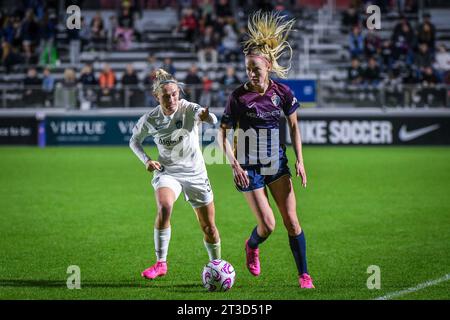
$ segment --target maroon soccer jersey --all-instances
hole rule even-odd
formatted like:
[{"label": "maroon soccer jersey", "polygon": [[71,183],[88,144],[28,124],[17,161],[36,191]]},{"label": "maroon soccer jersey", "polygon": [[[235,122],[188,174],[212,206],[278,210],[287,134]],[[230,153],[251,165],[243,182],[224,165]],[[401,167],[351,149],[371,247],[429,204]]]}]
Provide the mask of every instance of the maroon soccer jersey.
[{"label": "maroon soccer jersey", "polygon": [[259,163],[262,158],[270,157],[272,153],[271,150],[278,152],[279,147],[274,150],[274,147],[279,146],[279,124],[282,113],[287,116],[295,112],[299,105],[291,90],[288,86],[271,79],[269,86],[266,92],[262,95],[256,92],[250,91],[247,84],[242,85],[233,91],[228,100],[221,122],[223,124],[234,129],[240,129],[246,134],[245,145],[245,159],[238,159],[240,163],[247,164],[254,164]]}]

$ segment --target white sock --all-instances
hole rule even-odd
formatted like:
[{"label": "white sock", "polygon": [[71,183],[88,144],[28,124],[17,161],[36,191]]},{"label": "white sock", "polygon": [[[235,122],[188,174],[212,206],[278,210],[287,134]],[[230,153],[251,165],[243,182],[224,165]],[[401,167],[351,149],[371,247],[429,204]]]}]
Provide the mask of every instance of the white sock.
[{"label": "white sock", "polygon": [[155,251],[157,259],[157,261],[166,261],[168,250],[171,234],[171,227],[169,227],[165,229],[154,229],[154,235]]},{"label": "white sock", "polygon": [[203,240],[205,247],[208,253],[209,258],[210,260],[221,259],[221,244],[220,240],[216,243],[212,244],[205,241],[207,240]]}]

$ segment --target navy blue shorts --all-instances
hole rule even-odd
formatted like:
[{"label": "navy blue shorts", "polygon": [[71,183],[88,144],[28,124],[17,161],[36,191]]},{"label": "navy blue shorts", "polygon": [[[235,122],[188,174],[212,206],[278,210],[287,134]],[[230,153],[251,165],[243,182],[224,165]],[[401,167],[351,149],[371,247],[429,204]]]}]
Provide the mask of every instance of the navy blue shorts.
[{"label": "navy blue shorts", "polygon": [[249,186],[246,188],[241,187],[236,184],[236,188],[241,192],[246,192],[262,188],[271,183],[277,180],[283,176],[288,174],[291,178],[291,173],[288,164],[288,159],[286,155],[286,148],[283,144],[280,148],[279,154],[278,169],[276,173],[271,175],[263,175],[264,171],[262,165],[255,165],[247,166],[243,165],[242,168],[247,171],[248,176],[249,180]]}]

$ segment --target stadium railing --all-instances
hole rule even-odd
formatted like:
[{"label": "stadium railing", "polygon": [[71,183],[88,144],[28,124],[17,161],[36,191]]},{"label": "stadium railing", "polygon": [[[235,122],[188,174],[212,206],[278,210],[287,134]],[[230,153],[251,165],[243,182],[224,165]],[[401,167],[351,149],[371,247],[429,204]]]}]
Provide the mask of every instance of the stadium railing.
[{"label": "stadium railing", "polygon": [[[154,107],[159,104],[151,92],[151,86],[142,84],[138,85],[117,85],[111,88],[102,88],[98,85],[90,86],[75,84],[68,85],[58,84],[51,90],[47,91],[40,86],[29,86],[13,84],[0,84],[0,108],[6,109],[11,108],[61,108],[73,110],[85,110],[107,108],[133,108]],[[450,86],[440,84],[435,86],[413,85],[399,85],[395,86],[382,83],[375,85],[353,85],[342,82],[323,80],[317,80],[316,106],[322,108],[356,107],[383,108],[401,108],[405,107],[420,108],[450,108]],[[202,85],[187,85],[181,97],[201,105],[221,108],[225,106],[228,96],[237,85],[225,86],[216,84],[206,90]]]}]

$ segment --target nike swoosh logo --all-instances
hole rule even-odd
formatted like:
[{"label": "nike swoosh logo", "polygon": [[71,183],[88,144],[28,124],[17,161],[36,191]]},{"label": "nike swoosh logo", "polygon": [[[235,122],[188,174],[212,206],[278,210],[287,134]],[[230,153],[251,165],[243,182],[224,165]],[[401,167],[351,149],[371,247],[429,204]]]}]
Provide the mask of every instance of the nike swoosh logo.
[{"label": "nike swoosh logo", "polygon": [[408,132],[406,126],[407,125],[402,125],[399,132],[399,139],[402,141],[410,141],[415,139],[421,136],[436,130],[440,128],[439,124],[435,124],[426,127],[414,130]]}]

